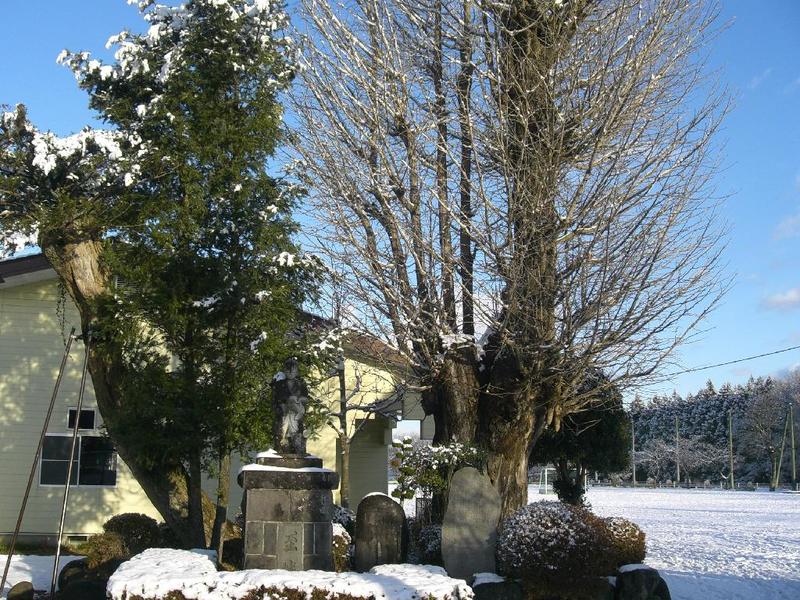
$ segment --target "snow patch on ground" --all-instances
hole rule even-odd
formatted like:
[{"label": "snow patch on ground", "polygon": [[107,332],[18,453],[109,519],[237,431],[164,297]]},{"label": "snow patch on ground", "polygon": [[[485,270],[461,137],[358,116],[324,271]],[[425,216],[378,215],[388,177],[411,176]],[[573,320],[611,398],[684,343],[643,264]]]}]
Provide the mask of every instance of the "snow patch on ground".
[{"label": "snow patch on ground", "polygon": [[[791,495],[766,492],[734,492],[706,490],[598,488],[590,488],[587,496],[593,511],[602,517],[621,516],[636,523],[645,531],[647,543],[646,564],[659,570],[666,580],[674,600],[795,600],[800,597],[800,498]],[[554,495],[539,495],[537,485],[529,486],[529,502],[553,499]]]},{"label": "snow patch on ground", "polygon": [[[13,555],[6,583],[0,594],[0,599],[5,599],[7,593],[15,584],[25,581],[31,581],[35,590],[49,590],[54,557],[50,556],[26,555]],[[72,555],[60,556],[59,565],[59,571],[69,562],[82,557]],[[0,574],[5,567],[7,555],[0,555]]]},{"label": "snow patch on ground", "polygon": [[441,567],[413,565],[379,565],[367,573],[337,573],[318,571],[293,572],[281,570],[250,570],[234,572],[217,572],[213,563],[207,557],[185,551],[169,549],[149,549],[120,565],[108,582],[107,593],[112,600],[119,600],[133,596],[152,598],[162,598],[170,592],[181,591],[185,597],[209,600],[236,600],[247,597],[251,592],[260,588],[289,588],[310,594],[315,588],[331,593],[348,593],[357,597],[393,600],[417,600],[422,597],[438,600],[469,600],[473,598],[472,591],[463,580],[451,579]]}]

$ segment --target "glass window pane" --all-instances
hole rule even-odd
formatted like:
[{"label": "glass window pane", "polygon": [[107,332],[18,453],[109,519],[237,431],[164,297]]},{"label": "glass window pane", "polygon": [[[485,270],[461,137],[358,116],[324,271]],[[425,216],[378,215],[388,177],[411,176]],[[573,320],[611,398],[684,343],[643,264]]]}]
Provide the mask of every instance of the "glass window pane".
[{"label": "glass window pane", "polygon": [[[67,461],[69,456],[69,452],[72,441],[71,436],[51,436],[49,435],[45,437],[42,452],[42,460],[60,460]],[[75,460],[78,458],[78,444],[76,443],[75,451],[73,456]]]},{"label": "glass window pane", "polygon": [[[63,485],[66,480],[68,461],[59,461],[43,460],[41,464],[40,479],[40,484],[45,485]],[[73,463],[73,470],[71,480],[71,485],[77,485],[78,479],[78,471],[79,469],[77,461]]]},{"label": "glass window pane", "polygon": [[[95,411],[92,409],[82,409],[79,424],[79,429],[92,430],[95,426]],[[69,409],[68,418],[68,429],[72,430],[74,427],[76,409]]]},{"label": "glass window pane", "polygon": [[116,455],[110,440],[104,437],[94,436],[83,436],[81,442],[80,485],[108,485],[112,486],[116,484]]}]

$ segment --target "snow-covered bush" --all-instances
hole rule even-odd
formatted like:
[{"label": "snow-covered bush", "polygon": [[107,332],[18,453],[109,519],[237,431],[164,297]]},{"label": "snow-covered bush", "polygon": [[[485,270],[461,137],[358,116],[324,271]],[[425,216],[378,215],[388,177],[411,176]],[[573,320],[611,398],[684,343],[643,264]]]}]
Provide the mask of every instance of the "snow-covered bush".
[{"label": "snow-covered bush", "polygon": [[148,548],[156,547],[160,545],[161,538],[158,523],[147,515],[135,513],[125,513],[114,516],[103,525],[103,530],[107,533],[115,533],[122,538],[129,556],[137,554]]},{"label": "snow-covered bush", "polygon": [[415,538],[415,545],[418,559],[420,564],[443,565],[442,553],[442,526],[434,524],[423,526],[419,529]]},{"label": "snow-covered bush", "polygon": [[351,537],[354,535],[355,529],[356,515],[353,510],[338,505],[334,505],[333,517],[332,518],[333,523],[337,523],[343,527]]},{"label": "snow-covered bush", "polygon": [[378,565],[368,573],[338,573],[318,571],[293,572],[280,570],[217,571],[215,565],[207,556],[179,550],[165,549],[149,549],[124,563],[109,580],[106,591],[110,600],[136,599],[143,600],[160,600],[184,598],[214,598],[220,600],[239,600],[244,598],[280,600],[374,600],[378,598],[385,600],[473,600],[474,594],[463,580],[450,578],[442,568],[433,566],[403,565]]},{"label": "snow-covered bush", "polygon": [[446,489],[450,476],[459,468],[469,466],[480,468],[483,461],[483,455],[478,448],[466,444],[456,443],[438,446],[426,446],[415,448],[411,437],[405,437],[401,440],[395,440],[392,445],[396,450],[395,456],[391,463],[398,470],[397,487],[392,491],[392,495],[399,499],[411,499],[418,493],[427,496]]},{"label": "snow-covered bush", "polygon": [[610,543],[617,567],[627,564],[638,564],[643,562],[646,554],[645,534],[636,524],[623,518],[611,517],[602,520],[610,535]]},{"label": "snow-covered bush", "polygon": [[496,551],[497,569],[499,573],[510,577],[527,580],[552,579],[581,576],[588,577],[611,575],[615,566],[610,555],[610,543],[608,531],[599,518],[585,510],[558,502],[550,501],[534,503],[524,507],[503,521],[499,527]]},{"label": "snow-covered bush", "polygon": [[350,570],[351,558],[351,550],[352,539],[349,533],[340,523],[333,522],[332,549],[335,572],[344,572]]}]

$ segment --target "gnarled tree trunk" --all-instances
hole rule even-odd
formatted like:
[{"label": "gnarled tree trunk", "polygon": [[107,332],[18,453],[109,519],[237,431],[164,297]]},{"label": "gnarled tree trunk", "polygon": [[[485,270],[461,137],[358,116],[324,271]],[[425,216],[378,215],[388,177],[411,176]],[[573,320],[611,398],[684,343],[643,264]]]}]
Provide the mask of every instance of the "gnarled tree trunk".
[{"label": "gnarled tree trunk", "polygon": [[[115,415],[121,408],[123,402],[117,382],[121,381],[124,368],[121,356],[105,347],[103,352],[99,352],[94,345],[89,352],[88,369],[91,376],[98,408],[118,454],[129,468],[151,502],[183,544],[190,545],[198,538],[188,522],[188,476],[181,464],[161,464],[153,467],[145,465],[124,443],[124,437],[118,434]],[[42,249],[77,308],[80,316],[82,334],[86,336],[97,317],[96,304],[109,290],[109,273],[104,269],[100,258],[102,243],[98,240],[86,239],[75,241],[48,240],[44,234],[40,240]]]}]

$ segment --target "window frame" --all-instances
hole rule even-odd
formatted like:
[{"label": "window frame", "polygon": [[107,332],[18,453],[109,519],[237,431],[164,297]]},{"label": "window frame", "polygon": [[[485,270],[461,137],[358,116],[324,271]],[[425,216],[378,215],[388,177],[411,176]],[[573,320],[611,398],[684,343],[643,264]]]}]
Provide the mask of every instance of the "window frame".
[{"label": "window frame", "polygon": [[[115,456],[115,482],[113,485],[107,484],[80,484],[80,473],[82,450],[82,437],[94,437],[101,438],[105,436],[94,434],[88,434],[82,435],[79,431],[92,431],[90,430],[79,430],[76,442],[77,463],[76,482],[75,484],[70,484],[70,488],[95,489],[115,489],[118,485],[119,472],[118,459],[118,455],[115,449],[112,451]],[[39,457],[38,466],[38,486],[44,488],[63,488],[66,482],[54,484],[50,483],[42,483],[42,462],[49,459],[44,459],[44,444]],[[44,437],[72,437],[72,433],[48,432]],[[67,462],[66,460],[61,462]]]},{"label": "window frame", "polygon": [[[79,424],[78,432],[89,432],[97,431],[97,412],[95,408],[81,408],[81,413],[88,412],[92,413],[92,428],[84,428],[80,427],[80,417],[78,414],[78,426]],[[67,425],[67,429],[70,433],[74,430],[70,425],[70,415],[73,411],[77,414],[77,406],[72,406],[67,408],[67,417],[66,421]]]}]

